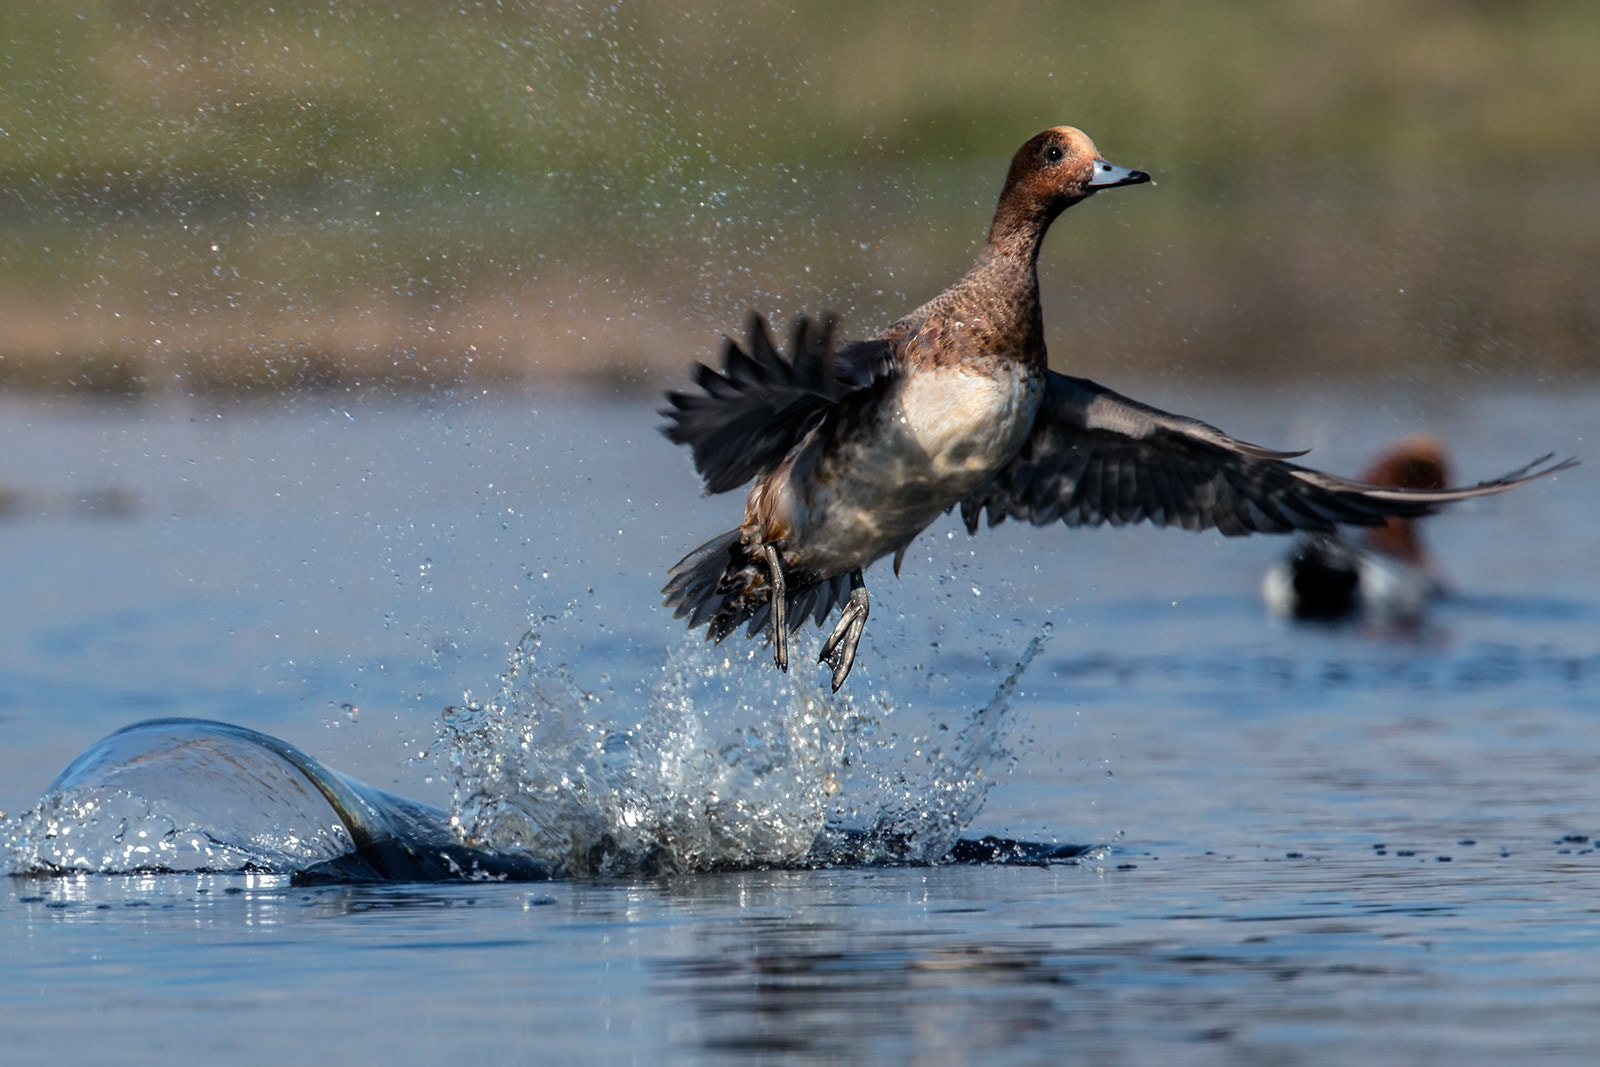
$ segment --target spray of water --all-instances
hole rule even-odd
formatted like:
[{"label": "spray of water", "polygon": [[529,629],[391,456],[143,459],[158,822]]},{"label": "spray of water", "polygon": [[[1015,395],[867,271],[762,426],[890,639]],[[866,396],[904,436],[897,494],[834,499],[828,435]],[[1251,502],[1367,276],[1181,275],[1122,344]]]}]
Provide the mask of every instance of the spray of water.
[{"label": "spray of water", "polygon": [[[569,614],[541,620],[519,643],[493,699],[445,709],[440,746],[454,773],[453,805],[448,813],[350,781],[279,739],[225,723],[173,718],[134,724],[96,743],[63,772],[37,805],[3,835],[12,870],[30,873],[259,870],[291,873],[332,866],[349,877],[351,855],[374,868],[363,876],[400,877],[602,875],[829,864],[932,863],[947,856],[987,862],[1024,857],[1004,842],[956,844],[1009,760],[1010,704],[1020,679],[1049,636],[1048,625],[1034,637],[985,705],[947,721],[960,703],[934,698],[923,712],[869,684],[877,667],[862,664],[846,695],[825,693],[820,672],[775,672],[758,644],[723,650],[690,638],[667,657],[652,685],[626,697],[585,691],[554,647],[570,635],[580,646],[585,627]],[[885,670],[918,673],[905,656],[873,657]],[[810,634],[797,649],[815,656],[820,634]],[[1062,858],[1034,850],[1028,863]],[[896,676],[895,692],[914,691]]]},{"label": "spray of water", "polygon": [[453,821],[469,844],[496,852],[539,858],[570,874],[613,875],[637,871],[685,871],[848,862],[933,862],[944,856],[974,817],[1009,754],[1005,747],[1010,701],[1022,674],[1049,637],[1048,625],[1032,639],[990,701],[954,730],[941,726],[924,735],[897,732],[897,722],[914,718],[907,706],[864,687],[835,696],[810,683],[806,671],[785,675],[760,662],[766,652],[750,645],[734,653],[690,639],[669,655],[641,710],[630,715],[610,706],[616,698],[583,690],[546,644],[546,634],[559,633],[568,616],[542,618],[517,646],[495,698],[446,709],[441,737],[455,776]]}]

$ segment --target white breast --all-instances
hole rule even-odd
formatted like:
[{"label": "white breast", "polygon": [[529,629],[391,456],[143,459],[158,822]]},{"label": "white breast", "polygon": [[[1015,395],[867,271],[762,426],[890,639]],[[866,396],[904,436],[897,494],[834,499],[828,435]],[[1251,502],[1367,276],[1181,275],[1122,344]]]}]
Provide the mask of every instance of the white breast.
[{"label": "white breast", "polygon": [[962,492],[1013,455],[1031,426],[1038,399],[1028,395],[1026,373],[1018,367],[999,377],[976,374],[957,368],[918,374],[907,381],[894,411],[919,455],[925,457],[926,475],[937,481],[963,482],[972,479]]},{"label": "white breast", "polygon": [[1030,431],[1040,397],[1020,367],[994,377],[951,368],[912,374],[886,403],[870,431],[843,444],[829,456],[813,483],[784,485],[783,504],[795,535],[788,546],[792,559],[826,574],[844,573],[900,548],[1014,455]]}]

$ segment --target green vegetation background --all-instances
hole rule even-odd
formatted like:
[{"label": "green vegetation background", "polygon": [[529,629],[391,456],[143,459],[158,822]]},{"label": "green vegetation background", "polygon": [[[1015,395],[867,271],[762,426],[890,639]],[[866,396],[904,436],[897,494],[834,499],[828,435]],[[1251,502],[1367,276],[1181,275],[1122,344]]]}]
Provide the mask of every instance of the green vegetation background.
[{"label": "green vegetation background", "polygon": [[715,3],[60,2],[19,0],[0,8],[0,387],[135,392],[286,389],[380,382],[424,387],[554,377],[650,385],[704,356],[754,308],[784,321],[798,311],[834,309],[854,333],[874,330],[964,270],[982,238],[1008,156],[1032,132],[1061,122],[1084,127],[1113,161],[1152,171],[1159,184],[1096,198],[1058,223],[1042,259],[1053,361],[1087,373],[1567,376],[1600,368],[1600,7],[1590,2],[1302,0],[1280,3],[1021,3],[873,5],[816,0]]}]

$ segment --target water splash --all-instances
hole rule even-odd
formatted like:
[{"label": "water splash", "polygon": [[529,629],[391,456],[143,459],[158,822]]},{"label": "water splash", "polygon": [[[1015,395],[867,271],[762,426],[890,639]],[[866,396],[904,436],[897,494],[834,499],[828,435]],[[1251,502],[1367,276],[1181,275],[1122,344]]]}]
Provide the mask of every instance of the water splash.
[{"label": "water splash", "polygon": [[934,862],[945,856],[978,812],[1008,754],[1005,746],[1011,699],[1022,674],[1050,637],[1048,625],[1032,639],[992,698],[954,731],[941,725],[924,734],[896,732],[896,724],[914,719],[911,708],[882,693],[828,695],[801,670],[787,676],[771,669],[758,645],[732,652],[691,639],[670,654],[633,722],[619,721],[609,698],[581,688],[545,640],[569,621],[570,615],[541,618],[515,649],[496,698],[445,709],[441,736],[456,778],[452,818],[468,844],[500,853],[538,858],[570,874],[613,875],[637,871],[685,871],[830,863]]},{"label": "water splash", "polygon": [[[5,848],[14,872],[268,871],[318,879],[548,878],[552,876],[852,864],[959,862],[1052,862],[1079,857],[1083,849],[998,840],[959,841],[1006,762],[1011,701],[1021,677],[1050,635],[1048,626],[1032,639],[987,703],[958,722],[916,730],[917,710],[865,685],[839,698],[822,690],[820,673],[773,671],[763,647],[745,643],[731,653],[690,638],[667,658],[653,684],[636,699],[585,691],[542,635],[585,628],[570,615],[545,619],[518,644],[494,700],[445,709],[440,735],[455,777],[453,812],[448,813],[350,780],[287,743],[244,727],[197,719],[156,719],[128,726],[92,746],[59,776],[36,807],[7,828]],[[814,657],[822,635],[802,637],[796,651]],[[889,670],[918,672],[900,657],[876,658]],[[617,722],[611,707],[638,709],[631,722]],[[952,710],[949,700],[931,700],[934,717]],[[861,665],[856,682],[869,682],[875,669]]]}]

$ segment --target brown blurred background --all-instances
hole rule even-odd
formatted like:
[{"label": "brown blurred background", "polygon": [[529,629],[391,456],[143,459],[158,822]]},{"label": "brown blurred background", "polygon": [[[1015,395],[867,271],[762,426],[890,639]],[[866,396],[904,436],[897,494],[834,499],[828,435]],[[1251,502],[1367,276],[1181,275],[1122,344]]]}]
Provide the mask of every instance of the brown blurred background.
[{"label": "brown blurred background", "polygon": [[675,4],[100,2],[19,1],[0,9],[0,387],[130,395],[234,393],[382,385],[425,389],[558,379],[652,388],[713,348],[753,308],[785,321],[797,311],[834,309],[855,334],[876,329],[965,270],[983,237],[1009,154],[1034,131],[1062,122],[1083,126],[1112,161],[1152,171],[1160,184],[1097,198],[1058,223],[1041,262],[1054,363],[1092,375],[1564,378],[1600,370],[1600,4],[1589,2],[1376,2],[866,5],[818,0]]}]

